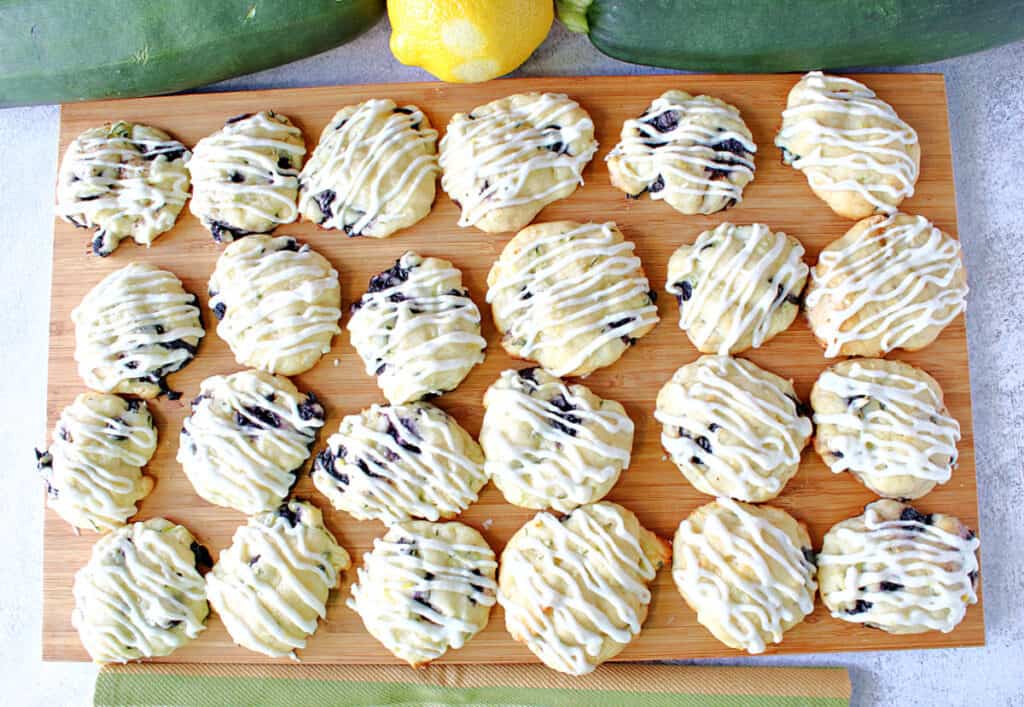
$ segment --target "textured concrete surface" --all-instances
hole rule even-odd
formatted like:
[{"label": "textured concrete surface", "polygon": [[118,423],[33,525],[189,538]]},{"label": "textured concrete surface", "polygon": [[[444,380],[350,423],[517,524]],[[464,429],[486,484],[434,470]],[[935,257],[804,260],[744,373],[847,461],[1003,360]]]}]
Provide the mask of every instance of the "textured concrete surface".
[{"label": "textured concrete surface", "polygon": [[[855,705],[1024,705],[1024,603],[1024,533],[1021,522],[1024,494],[1024,313],[1022,307],[1024,220],[1024,42],[987,52],[912,69],[943,72],[947,77],[960,223],[971,287],[968,321],[981,509],[988,646],[984,648],[732,660],[737,664],[837,665],[851,668]],[[44,444],[46,355],[51,246],[52,192],[56,166],[57,107],[0,110],[0,245],[0,333],[0,457],[10,465],[0,476],[0,554],[5,577],[0,584],[0,678],[6,704],[82,704],[90,701],[95,669],[87,665],[40,662],[41,528],[42,509],[38,483],[33,474],[32,444]],[[218,89],[264,88],[428,79],[421,71],[398,64],[387,49],[388,29],[386,22],[352,44],[302,62],[224,83]],[[517,75],[637,74],[653,71],[605,58],[584,40],[557,29]]]}]

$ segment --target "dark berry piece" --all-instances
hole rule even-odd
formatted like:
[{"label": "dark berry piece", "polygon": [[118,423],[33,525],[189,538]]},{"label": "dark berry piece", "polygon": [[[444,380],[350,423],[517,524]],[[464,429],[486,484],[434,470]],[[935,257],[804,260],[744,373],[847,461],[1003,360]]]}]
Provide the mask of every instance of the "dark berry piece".
[{"label": "dark berry piece", "polygon": [[211,221],[208,226],[214,239],[218,243],[232,240],[234,238],[239,238],[250,234],[251,232],[231,225],[221,221]]},{"label": "dark berry piece", "polygon": [[332,214],[330,207],[336,198],[336,194],[334,190],[326,189],[316,194],[313,198],[321,213],[321,224],[330,218]]},{"label": "dark berry piece", "polygon": [[862,599],[858,599],[853,607],[846,610],[845,613],[849,615],[853,615],[862,613],[873,607],[873,603]]},{"label": "dark berry piece", "polygon": [[272,411],[265,408],[255,407],[245,407],[242,412],[235,411],[235,420],[238,425],[243,427],[279,428],[281,424],[279,416]]},{"label": "dark berry piece", "polygon": [[215,316],[218,320],[222,320],[226,313],[226,306],[223,302],[219,302],[212,308]]},{"label": "dark berry piece", "polygon": [[693,292],[693,288],[690,282],[686,280],[683,280],[675,284],[678,291],[676,295],[678,301],[680,305],[684,302],[690,300]]},{"label": "dark berry piece", "polygon": [[292,163],[290,157],[286,155],[282,155],[278,160],[277,165],[279,169],[284,170],[288,170],[292,168]]},{"label": "dark berry piece", "polygon": [[734,138],[731,138],[724,141],[712,145],[712,149],[718,152],[727,152],[740,157],[744,157],[748,154],[748,152],[742,143]]},{"label": "dark berry piece", "polygon": [[233,170],[229,176],[229,180],[233,183],[242,183],[245,181],[245,177],[241,173]]},{"label": "dark berry piece", "polygon": [[520,369],[517,373],[518,377],[536,385],[537,381],[535,375],[538,367],[529,367],[531,368]]},{"label": "dark berry piece", "polygon": [[211,569],[214,563],[208,548],[194,540],[189,547],[194,554],[196,569],[202,574]]},{"label": "dark berry piece", "polygon": [[681,117],[678,111],[674,110],[664,111],[645,121],[648,124],[655,128],[658,132],[663,133],[671,132],[677,128]]},{"label": "dark berry piece", "polygon": [[299,523],[299,513],[291,509],[287,503],[280,505],[277,511],[277,515],[282,518],[292,527],[296,527]]},{"label": "dark berry piece", "polygon": [[659,192],[664,188],[665,184],[663,176],[659,174],[652,184],[648,188],[649,193],[655,193]]},{"label": "dark berry piece", "polygon": [[325,412],[323,406],[319,403],[318,399],[314,393],[307,393],[306,399],[298,405],[298,411],[300,419],[305,420],[309,420],[316,419],[323,420],[325,416]]},{"label": "dark berry piece", "polygon": [[903,584],[893,582],[885,581],[881,581],[880,584],[880,590],[884,592],[893,592],[898,591],[904,588]]},{"label": "dark berry piece", "polygon": [[396,287],[409,279],[410,269],[403,268],[400,264],[400,260],[396,260],[395,264],[390,268],[374,276],[370,279],[368,291],[370,293],[377,292]]},{"label": "dark berry piece", "polygon": [[698,446],[708,454],[713,454],[712,446],[710,442],[707,437],[703,436],[698,436],[695,441]]},{"label": "dark berry piece", "polygon": [[817,555],[812,548],[806,547],[801,549],[801,551],[806,562],[812,565],[816,564]]},{"label": "dark berry piece", "polygon": [[931,514],[923,514],[912,507],[908,506],[901,512],[900,519],[902,521],[908,521],[922,524],[927,526],[933,524],[933,518]]}]

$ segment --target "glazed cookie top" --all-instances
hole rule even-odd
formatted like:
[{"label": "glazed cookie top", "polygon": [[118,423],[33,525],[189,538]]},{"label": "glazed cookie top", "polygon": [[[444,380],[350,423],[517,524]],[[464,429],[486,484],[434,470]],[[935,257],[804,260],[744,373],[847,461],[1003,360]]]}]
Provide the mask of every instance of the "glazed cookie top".
[{"label": "glazed cookie top", "polygon": [[811,542],[805,526],[784,511],[770,506],[754,506],[723,497],[698,509],[681,523],[675,537],[673,577],[685,600],[698,613],[698,620],[726,645],[755,654],[764,652],[767,642],[780,643],[785,631],[802,621],[813,610],[816,585]]},{"label": "glazed cookie top", "polygon": [[315,485],[334,505],[360,519],[379,519],[389,524],[417,517],[434,521],[456,516],[477,500],[477,493],[487,480],[483,464],[483,454],[476,442],[451,416],[431,404],[422,402],[399,406],[374,406],[358,414],[343,417],[338,433],[331,436],[326,449],[317,456],[312,475]]},{"label": "glazed cookie top", "polygon": [[372,99],[359,104],[342,108],[326,126],[312,155],[300,174],[299,207],[303,217],[325,228],[341,230],[348,236],[386,237],[400,229],[414,224],[429,213],[435,194],[435,180],[439,170],[436,145],[437,134],[422,111],[415,106],[398,107],[392,100]]},{"label": "glazed cookie top", "polygon": [[568,385],[541,368],[504,371],[484,396],[485,413],[480,432],[480,441],[485,453],[487,474],[511,504],[534,509],[552,508],[563,513],[600,499],[608,493],[629,464],[635,426],[619,402],[601,399],[583,385]]},{"label": "glazed cookie top", "polygon": [[765,501],[777,496],[797,470],[801,453],[812,433],[812,424],[796,396],[792,383],[745,360],[724,356],[704,356],[678,370],[658,393],[655,417],[663,426],[662,445],[688,480],[701,492],[710,495],[727,495],[745,501]]},{"label": "glazed cookie top", "polygon": [[825,348],[825,356],[880,356],[897,348],[916,350],[931,344],[946,325],[965,310],[968,289],[960,255],[960,243],[922,217],[899,213],[888,217],[880,215],[859,221],[842,237],[825,247],[811,273],[811,279],[805,299],[808,319],[815,336]]},{"label": "glazed cookie top", "polygon": [[815,444],[824,461],[833,472],[851,471],[871,489],[880,495],[895,498],[920,498],[936,485],[947,482],[956,463],[960,428],[958,422],[947,413],[940,385],[927,373],[906,363],[881,359],[857,359],[840,362],[822,373],[813,387],[811,399],[817,431]]},{"label": "glazed cookie top", "polygon": [[593,123],[586,111],[566,95],[550,93],[528,93],[509,96],[478,107],[469,113],[454,115],[440,144],[440,165],[443,171],[441,186],[461,208],[460,227],[474,226],[488,232],[517,230],[528,224],[544,206],[573,193],[582,180],[581,172],[597,150]]},{"label": "glazed cookie top", "polygon": [[167,387],[165,377],[187,364],[195,355],[199,340],[205,335],[195,297],[184,290],[180,281],[171,273],[145,264],[133,263],[110,274],[94,287],[70,314],[75,327],[76,347],[74,357],[78,364],[79,374],[88,387],[101,392],[128,393],[149,399],[165,392],[171,400],[181,396]]},{"label": "glazed cookie top", "polygon": [[209,284],[209,306],[219,321],[217,332],[230,346],[238,363],[285,375],[294,375],[308,370],[329,350],[333,336],[340,332],[340,289],[338,273],[322,255],[291,237],[251,236],[231,244],[219,258]]},{"label": "glazed cookie top", "polygon": [[750,132],[736,108],[716,98],[703,95],[697,96],[671,89],[654,100],[640,118],[626,120],[621,131],[620,141],[606,157],[613,184],[634,199],[647,192],[652,199],[665,201],[683,214],[710,214],[730,207],[741,201],[744,186],[754,178],[754,155],[757,149]]},{"label": "glazed cookie top", "polygon": [[977,554],[979,540],[958,518],[940,514],[923,514],[910,506],[894,500],[880,500],[866,506],[864,514],[837,524],[826,534],[818,562],[823,599],[834,617],[896,633],[916,633],[931,630],[950,632],[963,620],[968,606],[977,602],[976,587],[979,568]]},{"label": "glazed cookie top", "polygon": [[268,111],[252,114],[243,114],[228,119],[222,129],[198,142],[188,166],[193,180],[193,195],[189,210],[210,230],[215,241],[229,243],[238,237],[253,233],[268,233],[279,225],[294,222],[298,214],[296,203],[299,183],[298,177],[306,150],[301,131],[285,116]]},{"label": "glazed cookie top", "polygon": [[634,255],[634,244],[625,239],[614,223],[595,224],[565,221],[539,224],[523,229],[507,244],[488,274],[487,302],[491,303],[496,326],[503,335],[502,344],[514,357],[532,359],[557,376],[583,376],[615,362],[626,349],[651,330],[658,321],[655,293],[651,291],[639,258]]},{"label": "glazed cookie top", "polygon": [[304,501],[291,500],[276,510],[251,516],[246,524],[236,530],[230,547],[221,552],[219,560],[207,576],[209,600],[235,642],[243,647],[273,657],[296,657],[294,651],[305,647],[306,638],[316,631],[318,618],[325,618],[328,593],[337,585],[341,571],[349,568],[350,558],[323,523],[322,514],[316,507]]},{"label": "glazed cookie top", "polygon": [[96,255],[107,256],[113,252],[123,238],[131,237],[140,245],[149,245],[161,234],[173,226],[189,194],[190,180],[186,165],[191,155],[185,146],[161,130],[145,125],[120,121],[84,131],[67,148],[58,176],[57,211],[61,217],[78,227],[96,229],[91,248]]},{"label": "glazed cookie top", "polygon": [[54,430],[52,443],[48,450],[36,453],[38,466],[46,485],[48,506],[74,527],[104,532],[120,527],[137,511],[136,503],[147,495],[153,486],[152,478],[141,474],[141,468],[149,462],[157,446],[157,431],[145,401],[124,399],[113,394],[83,393],[77,396],[74,402],[63,410]]},{"label": "glazed cookie top", "polygon": [[676,250],[669,261],[667,291],[677,298],[680,311],[680,326],[700,352],[724,354],[741,352],[752,347],[759,347],[789,326],[799,311],[800,299],[808,274],[808,267],[803,261],[804,249],[798,240],[780,232],[772,232],[764,223],[745,226],[723,223],[713,229],[703,232],[692,245],[686,244]]},{"label": "glazed cookie top", "polygon": [[401,404],[454,389],[476,364],[483,362],[486,342],[480,335],[480,312],[463,285],[461,272],[446,260],[422,257],[409,250],[392,267],[371,278],[368,291],[351,306],[352,315],[347,325],[353,346],[362,358],[368,374],[377,375],[377,382],[387,399],[394,404]]},{"label": "glazed cookie top", "polygon": [[368,631],[392,653],[414,667],[421,667],[445,654],[449,648],[458,649],[487,625],[491,608],[496,602],[495,555],[482,536],[474,529],[458,522],[436,523],[425,521],[406,521],[389,527],[385,536],[374,540],[372,553],[365,553],[348,606],[360,615]]},{"label": "glazed cookie top", "polygon": [[287,378],[249,369],[226,376],[213,376],[202,382],[199,396],[192,401],[190,414],[183,421],[177,457],[197,493],[210,503],[235,509],[248,515],[276,508],[289,493],[324,421],[324,410],[313,393],[302,394]]},{"label": "glazed cookie top", "polygon": [[667,543],[640,525],[635,515],[615,503],[601,502],[580,507],[561,519],[543,511],[512,535],[501,556],[498,600],[504,609],[507,630],[552,669],[574,676],[592,672],[598,665],[618,654],[640,631],[651,597],[649,586],[658,571],[672,556]]},{"label": "glazed cookie top", "polygon": [[204,580],[197,569],[197,556],[207,556],[205,549],[198,545],[187,529],[160,517],[126,526],[100,538],[93,547],[89,562],[76,573],[73,590],[75,601],[72,623],[93,660],[98,663],[126,662],[143,658],[166,656],[198,636],[204,629],[209,610]]},{"label": "glazed cookie top", "polygon": [[841,216],[857,219],[876,213],[893,213],[905,197],[912,196],[919,172],[920,149],[916,132],[898,116],[891,106],[877,97],[869,88],[856,81],[815,71],[804,76],[790,92],[780,131],[774,143],[782,149],[784,162],[803,172],[813,191]]}]

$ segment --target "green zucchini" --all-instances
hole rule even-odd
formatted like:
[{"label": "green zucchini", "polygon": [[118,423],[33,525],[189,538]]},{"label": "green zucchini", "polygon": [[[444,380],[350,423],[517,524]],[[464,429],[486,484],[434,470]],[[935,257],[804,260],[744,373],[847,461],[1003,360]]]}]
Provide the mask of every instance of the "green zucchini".
[{"label": "green zucchini", "polygon": [[152,95],[175,92],[286,63],[340,45],[370,28],[384,14],[385,0],[0,0],[0,27],[4,27],[0,48],[0,106],[5,106]]},{"label": "green zucchini", "polygon": [[571,30],[587,33],[595,46],[605,54],[629,62],[670,68],[715,72],[767,72],[922,63],[985,49],[1024,38],[1024,0],[557,0],[559,19]]}]

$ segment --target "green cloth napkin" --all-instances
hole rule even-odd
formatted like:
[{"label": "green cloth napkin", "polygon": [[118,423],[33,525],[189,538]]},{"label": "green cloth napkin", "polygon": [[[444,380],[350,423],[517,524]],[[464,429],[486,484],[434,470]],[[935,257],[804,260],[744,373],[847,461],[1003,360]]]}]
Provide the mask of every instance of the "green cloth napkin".
[{"label": "green cloth napkin", "polygon": [[849,704],[851,689],[847,670],[828,668],[740,668],[621,664],[606,664],[590,675],[578,677],[565,676],[538,665],[435,665],[422,670],[390,665],[150,664],[103,667],[96,683],[95,706],[148,705],[235,706],[434,705],[541,705],[583,707],[667,706],[682,707],[841,707]]}]

